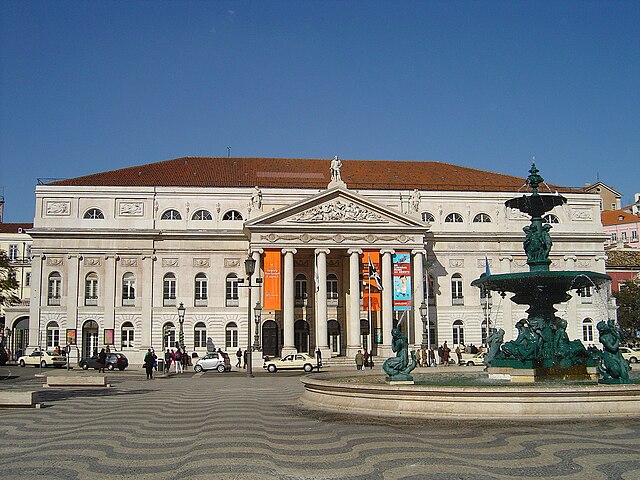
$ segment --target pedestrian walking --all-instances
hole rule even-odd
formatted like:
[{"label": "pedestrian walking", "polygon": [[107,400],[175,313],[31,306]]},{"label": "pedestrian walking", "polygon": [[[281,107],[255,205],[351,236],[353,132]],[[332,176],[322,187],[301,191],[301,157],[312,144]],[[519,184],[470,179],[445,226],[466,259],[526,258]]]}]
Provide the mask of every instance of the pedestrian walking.
[{"label": "pedestrian walking", "polygon": [[182,347],[181,358],[183,370],[183,372],[186,370],[189,365],[189,355],[188,355],[185,347]]},{"label": "pedestrian walking", "polygon": [[97,362],[99,368],[98,369],[98,373],[103,372],[101,373],[105,373],[105,367],[107,355],[105,350],[103,347],[98,355]]},{"label": "pedestrian walking", "polygon": [[370,351],[369,356],[369,368],[372,369],[374,365],[373,356],[373,351]]},{"label": "pedestrian walking", "polygon": [[237,368],[241,368],[243,354],[241,348],[238,348],[237,352],[236,353],[237,361],[236,366]]},{"label": "pedestrian walking", "polygon": [[462,364],[462,354],[460,346],[458,345],[455,350],[455,352],[457,357],[457,361],[458,365]]},{"label": "pedestrian walking", "polygon": [[443,362],[443,347],[441,344],[438,348],[437,352],[438,354],[438,364],[442,364]]},{"label": "pedestrian walking", "polygon": [[366,367],[370,366],[369,365],[369,354],[367,350],[365,349],[363,356],[364,362],[363,366]]},{"label": "pedestrian walking", "polygon": [[164,356],[165,360],[164,370],[167,375],[170,371],[170,367],[173,360],[173,355],[169,349],[168,348]]},{"label": "pedestrian walking", "polygon": [[152,379],[153,377],[153,366],[155,361],[156,363],[157,358],[155,354],[153,354],[151,349],[148,349],[148,351],[144,358],[144,365],[146,372],[146,379]]},{"label": "pedestrian walking", "polygon": [[[152,347],[151,351],[153,355],[155,358],[153,366],[154,370],[157,371],[157,354],[156,356],[155,351]],[[109,349],[107,346],[107,351],[108,353]]]},{"label": "pedestrian walking", "polygon": [[245,369],[247,368],[248,356],[248,350],[245,350],[244,353],[244,363],[243,368]]},{"label": "pedestrian walking", "polygon": [[358,350],[356,355],[355,357],[355,361],[357,369],[357,370],[361,370],[363,369],[364,361],[364,357],[361,351],[362,350]]},{"label": "pedestrian walking", "polygon": [[177,348],[174,354],[175,372],[177,374],[183,373],[182,356],[180,349],[181,348]]},{"label": "pedestrian walking", "polygon": [[442,360],[445,366],[448,366],[449,362],[450,353],[451,351],[449,347],[447,346],[447,342],[445,341],[443,345],[443,349]]},{"label": "pedestrian walking", "polygon": [[316,355],[317,369],[319,370],[322,365],[322,353],[319,347],[318,347],[315,353]]}]

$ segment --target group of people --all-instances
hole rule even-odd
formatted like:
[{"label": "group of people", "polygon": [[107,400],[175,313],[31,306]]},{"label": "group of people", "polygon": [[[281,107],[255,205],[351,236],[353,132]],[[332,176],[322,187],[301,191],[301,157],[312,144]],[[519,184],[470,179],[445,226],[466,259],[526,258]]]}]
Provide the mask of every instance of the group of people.
[{"label": "group of people", "polygon": [[174,365],[175,373],[178,374],[184,373],[185,369],[191,364],[190,359],[184,347],[180,348],[172,349],[168,349],[165,353],[165,361],[164,368],[166,373],[169,373],[172,364]]},{"label": "group of people", "polygon": [[237,360],[236,364],[236,368],[242,368],[246,369],[247,368],[248,356],[248,351],[246,350],[243,352],[241,348],[238,348],[237,352],[236,353]]},{"label": "group of people", "polygon": [[367,367],[372,369],[374,365],[373,356],[373,351],[370,352],[365,349],[363,354],[361,349],[356,353],[355,360],[357,370],[362,370]]}]

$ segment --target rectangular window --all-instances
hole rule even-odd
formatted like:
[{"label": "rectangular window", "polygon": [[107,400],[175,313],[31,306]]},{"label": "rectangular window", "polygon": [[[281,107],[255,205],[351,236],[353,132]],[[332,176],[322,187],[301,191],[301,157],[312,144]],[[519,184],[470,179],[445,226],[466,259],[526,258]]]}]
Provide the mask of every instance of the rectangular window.
[{"label": "rectangular window", "polygon": [[61,282],[60,277],[52,277],[49,279],[48,292],[48,305],[53,306],[60,306],[60,301],[61,291],[60,293]]},{"label": "rectangular window", "polygon": [[592,303],[592,288],[591,286],[587,286],[582,288],[578,290],[578,294],[581,298],[581,303],[585,304],[589,304]]},{"label": "rectangular window", "polygon": [[592,342],[593,340],[593,328],[591,324],[583,324],[583,341],[588,342]]},{"label": "rectangular window", "polygon": [[638,238],[638,235],[637,230],[632,230],[631,233],[631,237],[633,242],[637,242]]},{"label": "rectangular window", "polygon": [[132,328],[123,328],[122,331],[122,340],[121,345],[122,349],[133,348],[134,346],[134,329]]},{"label": "rectangular window", "polygon": [[25,275],[25,286],[29,287],[31,283],[31,272],[27,272]]},{"label": "rectangular window", "polygon": [[59,345],[59,331],[56,327],[56,329],[48,329],[46,333],[47,337],[47,346],[46,344],[47,349],[52,349]]},{"label": "rectangular window", "polygon": [[13,244],[9,244],[9,260],[12,261],[17,261],[18,259],[18,245]]},{"label": "rectangular window", "polygon": [[125,306],[135,306],[135,277],[130,276],[124,278],[123,283],[122,300],[123,298],[122,305]]},{"label": "rectangular window", "polygon": [[612,233],[611,234],[611,241],[613,242],[617,242],[617,234],[618,233],[614,232]]},{"label": "rectangular window", "polygon": [[235,307],[239,306],[238,286],[239,282],[237,277],[228,276],[226,280],[226,307]]},{"label": "rectangular window", "polygon": [[627,233],[628,232],[625,231],[621,232],[621,237],[622,241],[626,242],[627,240]]},{"label": "rectangular window", "polygon": [[194,348],[205,348],[206,346],[206,330],[197,330],[195,331],[194,342]]},{"label": "rectangular window", "polygon": [[165,278],[163,285],[163,306],[176,306],[176,278]]},{"label": "rectangular window", "polygon": [[98,282],[97,278],[88,278],[85,282],[85,306],[94,306],[98,304],[97,299],[98,301],[98,294],[97,287]]},{"label": "rectangular window", "polygon": [[226,331],[225,340],[225,344],[227,349],[232,348],[236,348],[238,345],[238,331],[235,329],[227,329]]}]

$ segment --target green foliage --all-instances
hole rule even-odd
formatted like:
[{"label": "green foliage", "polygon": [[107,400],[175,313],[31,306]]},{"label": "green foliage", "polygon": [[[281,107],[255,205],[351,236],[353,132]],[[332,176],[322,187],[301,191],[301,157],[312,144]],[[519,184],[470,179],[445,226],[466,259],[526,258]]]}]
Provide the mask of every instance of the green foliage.
[{"label": "green foliage", "polygon": [[3,306],[9,306],[20,302],[19,298],[16,294],[19,284],[15,277],[15,270],[11,267],[9,258],[7,254],[4,250],[0,250],[0,304]]},{"label": "green foliage", "polygon": [[638,337],[637,333],[640,328],[640,285],[631,281],[627,281],[620,289],[620,291],[613,294],[616,299],[618,307],[617,315],[618,323],[624,334],[625,339],[633,339]]}]

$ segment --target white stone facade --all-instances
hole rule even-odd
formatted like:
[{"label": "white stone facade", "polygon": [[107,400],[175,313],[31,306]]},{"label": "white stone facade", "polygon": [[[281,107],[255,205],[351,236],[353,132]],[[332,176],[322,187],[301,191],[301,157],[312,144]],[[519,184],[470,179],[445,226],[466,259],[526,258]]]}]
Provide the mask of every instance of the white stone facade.
[{"label": "white stone facade", "polygon": [[[114,348],[123,351],[133,363],[140,363],[147,348],[153,347],[157,353],[179,339],[177,304],[185,304],[184,340],[189,352],[204,353],[206,338],[231,354],[246,347],[249,311],[262,294],[259,286],[252,289],[252,305],[248,305],[248,288],[229,292],[229,275],[245,278],[244,261],[250,251],[259,266],[253,280],[262,277],[262,251],[279,248],[283,258],[283,311],[262,311],[256,357],[277,345],[277,353],[321,348],[324,356],[351,355],[364,346],[380,356],[390,356],[390,331],[396,315],[391,308],[391,254],[395,251],[411,251],[414,307],[425,301],[423,283],[425,265],[433,282],[433,298],[428,303],[431,344],[481,344],[483,312],[478,289],[469,285],[485,271],[485,256],[493,274],[528,270],[522,244],[527,218],[503,205],[515,192],[420,191],[418,196],[407,190],[354,190],[341,186],[325,190],[260,187],[259,200],[253,187],[134,187],[39,185],[36,190],[36,209],[33,233],[32,292],[30,315],[31,349],[46,341],[48,325],[58,325],[60,342],[64,345],[66,329],[76,329],[78,349],[72,355],[85,356],[105,343],[104,330],[114,330]],[[591,270],[604,273],[603,235],[599,214],[599,196],[568,192],[568,205],[554,209],[552,270]],[[595,291],[590,297],[577,297],[559,308],[558,315],[568,320],[568,335],[589,343],[598,341],[594,326],[609,306]],[[361,290],[360,266],[362,250],[381,251],[382,312],[373,312],[369,329],[361,330],[361,320],[370,321],[353,290]],[[492,325],[505,329],[505,341],[514,337],[513,324],[525,314],[522,308],[494,294],[490,316]],[[409,342],[418,345],[423,342],[423,322],[416,308],[407,316]],[[326,275],[337,277],[337,298],[327,298]],[[452,296],[452,280],[462,282],[462,291]],[[306,296],[300,294],[299,274],[306,278]],[[382,343],[374,342],[376,328],[382,332]],[[251,313],[252,345],[256,325]],[[585,319],[591,319],[591,334],[584,323]],[[316,263],[320,280],[315,286]]]}]

